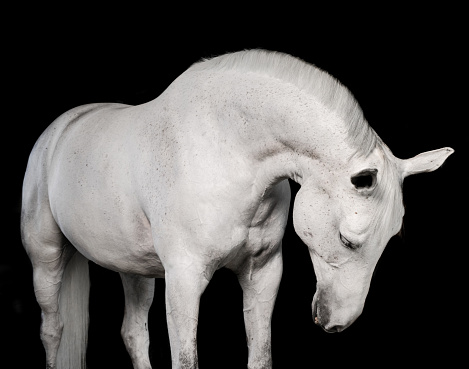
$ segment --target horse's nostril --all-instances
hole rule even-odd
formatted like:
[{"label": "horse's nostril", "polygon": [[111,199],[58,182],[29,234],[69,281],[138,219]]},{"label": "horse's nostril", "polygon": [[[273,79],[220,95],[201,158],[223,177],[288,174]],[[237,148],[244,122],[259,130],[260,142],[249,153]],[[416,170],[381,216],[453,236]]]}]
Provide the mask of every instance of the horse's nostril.
[{"label": "horse's nostril", "polygon": [[339,325],[334,325],[336,326],[326,327],[323,329],[328,333],[337,333],[342,331],[343,329],[343,327]]}]

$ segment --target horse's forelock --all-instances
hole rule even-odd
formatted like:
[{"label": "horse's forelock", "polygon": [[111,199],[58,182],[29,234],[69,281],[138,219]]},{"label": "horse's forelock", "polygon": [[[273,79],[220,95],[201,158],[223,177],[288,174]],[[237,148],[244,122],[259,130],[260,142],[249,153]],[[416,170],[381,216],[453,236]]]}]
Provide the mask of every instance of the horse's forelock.
[{"label": "horse's forelock", "polygon": [[384,232],[384,229],[400,221],[403,215],[402,212],[403,206],[402,185],[402,181],[393,159],[384,150],[384,163],[380,180],[376,189],[376,199],[379,203],[376,209],[371,226],[373,232]]}]

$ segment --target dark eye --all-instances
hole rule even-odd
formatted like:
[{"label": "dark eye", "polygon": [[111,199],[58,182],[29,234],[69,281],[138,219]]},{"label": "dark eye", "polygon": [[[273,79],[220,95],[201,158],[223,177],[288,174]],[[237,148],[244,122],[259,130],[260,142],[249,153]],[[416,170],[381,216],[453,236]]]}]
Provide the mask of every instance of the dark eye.
[{"label": "dark eye", "polygon": [[355,250],[359,248],[361,246],[353,243],[346,238],[340,233],[339,232],[340,238],[340,239],[343,245],[348,248],[352,250]]},{"label": "dark eye", "polygon": [[367,169],[365,170],[360,172],[356,174],[351,177],[351,181],[355,188],[359,190],[366,189],[370,189],[374,187],[376,183],[376,178],[377,170],[375,169]]}]

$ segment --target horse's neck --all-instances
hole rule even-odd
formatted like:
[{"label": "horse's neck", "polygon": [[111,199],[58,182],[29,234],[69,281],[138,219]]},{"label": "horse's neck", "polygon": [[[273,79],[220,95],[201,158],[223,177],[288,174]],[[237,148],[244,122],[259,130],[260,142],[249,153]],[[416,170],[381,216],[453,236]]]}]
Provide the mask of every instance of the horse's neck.
[{"label": "horse's neck", "polygon": [[[289,178],[301,184],[312,175],[325,170],[334,170],[344,165],[353,152],[346,142],[346,129],[338,117],[311,95],[299,89],[295,86],[273,78],[252,73],[189,71],[180,76],[159,98],[141,106],[150,122],[155,118],[155,108],[165,127],[166,132],[171,130],[173,135],[179,135],[178,142],[185,141],[192,149],[205,140],[195,138],[203,134],[206,142],[196,149],[208,152],[206,160],[212,160],[220,152],[230,151],[228,157],[235,157],[257,170],[255,181],[266,189],[284,179]],[[215,149],[219,144],[224,145],[223,149]],[[165,133],[164,137],[171,137]]]},{"label": "horse's neck", "polygon": [[214,119],[209,119],[213,129],[221,130],[223,135],[236,141],[240,154],[247,155],[255,162],[260,163],[260,175],[266,183],[274,184],[280,180],[290,178],[300,183],[326,164],[330,167],[343,165],[352,152],[345,139],[346,129],[342,121],[315,98],[292,85],[269,77],[254,74],[195,72],[185,80],[186,86],[194,86],[190,99],[196,111]]}]

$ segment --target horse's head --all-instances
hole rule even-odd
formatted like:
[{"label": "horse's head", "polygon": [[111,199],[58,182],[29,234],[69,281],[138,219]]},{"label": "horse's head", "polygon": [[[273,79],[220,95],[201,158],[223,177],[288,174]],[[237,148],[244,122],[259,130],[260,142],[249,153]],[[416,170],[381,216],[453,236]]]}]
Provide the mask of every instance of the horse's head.
[{"label": "horse's head", "polygon": [[362,312],[375,266],[390,238],[400,230],[404,213],[402,198],[402,181],[408,175],[436,170],[454,150],[447,148],[424,153],[410,159],[402,160],[395,158],[384,144],[379,146],[367,157],[355,157],[338,169],[324,170],[305,181],[296,196],[293,215],[295,230],[309,249],[317,279],[317,288],[313,301],[313,318],[326,332],[338,332],[350,326]]}]

